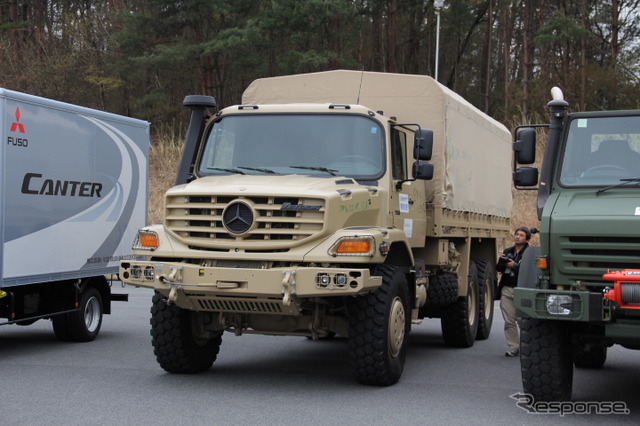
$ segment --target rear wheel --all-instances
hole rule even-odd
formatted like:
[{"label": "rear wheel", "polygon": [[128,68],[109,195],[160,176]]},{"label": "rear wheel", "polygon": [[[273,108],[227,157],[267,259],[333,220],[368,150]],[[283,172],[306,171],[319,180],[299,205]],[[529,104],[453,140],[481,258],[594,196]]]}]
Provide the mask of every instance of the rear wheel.
[{"label": "rear wheel", "polygon": [[195,333],[194,312],[190,311],[168,303],[165,297],[156,291],[152,299],[151,318],[151,329],[152,343],[157,361],[164,370],[171,373],[196,373],[208,370],[216,359],[222,341],[222,332],[214,337],[209,339],[198,338]]},{"label": "rear wheel", "polygon": [[86,287],[80,295],[78,310],[65,314],[53,316],[52,321],[54,333],[59,340],[64,341],[70,341],[85,342],[94,340],[97,336],[101,327],[103,312],[103,307],[102,298],[99,291],[94,287]]},{"label": "rear wheel", "polygon": [[571,351],[571,346],[567,324],[557,321],[542,320],[527,318],[523,318],[521,322],[521,336],[520,353],[523,390],[534,397],[536,401],[551,401],[566,400],[571,397],[573,376],[573,367]]},{"label": "rear wheel", "polygon": [[493,268],[486,259],[477,259],[475,262],[477,269],[479,297],[479,319],[476,340],[485,340],[489,338],[492,326],[494,310],[494,280],[495,274]]},{"label": "rear wheel", "polygon": [[92,287],[88,287],[82,294],[80,300],[79,310],[69,314],[69,322],[70,332],[73,340],[78,341],[90,341],[95,339],[101,327],[103,310],[102,299],[98,290]]},{"label": "rear wheel", "polygon": [[370,385],[387,386],[396,383],[402,375],[406,355],[407,335],[410,329],[409,300],[406,278],[403,272],[396,267],[387,265],[380,265],[375,273],[382,276],[383,280],[382,286],[373,292],[356,298],[350,303],[349,350],[349,356],[353,374],[358,382]]},{"label": "rear wheel", "polygon": [[441,320],[441,326],[444,340],[447,345],[455,347],[472,347],[475,341],[478,328],[479,318],[479,303],[476,264],[471,262],[469,266],[469,270],[467,292],[466,296],[458,297],[457,301],[453,304],[445,307]]},{"label": "rear wheel", "polygon": [[428,307],[438,307],[448,305],[456,302],[458,298],[458,284],[456,276],[452,274],[441,274],[433,277],[430,280],[427,292],[427,300],[425,306]]}]

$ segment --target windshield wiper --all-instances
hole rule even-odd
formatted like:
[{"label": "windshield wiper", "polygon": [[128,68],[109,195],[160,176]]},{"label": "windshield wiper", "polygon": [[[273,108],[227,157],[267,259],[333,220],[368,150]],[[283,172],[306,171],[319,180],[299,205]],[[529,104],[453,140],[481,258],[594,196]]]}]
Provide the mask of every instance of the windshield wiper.
[{"label": "windshield wiper", "polygon": [[240,170],[232,168],[227,168],[211,167],[207,167],[207,170],[211,170],[222,171],[244,175],[247,174]]},{"label": "windshield wiper", "polygon": [[333,172],[337,172],[339,170],[325,168],[325,167],[304,166],[288,166],[291,168],[303,169],[308,170],[313,170],[320,171],[328,173],[333,176],[337,175]]},{"label": "windshield wiper", "polygon": [[239,169],[244,169],[248,170],[257,171],[265,173],[273,174],[276,173],[272,170],[264,168],[258,168],[242,166],[238,166]]},{"label": "windshield wiper", "polygon": [[640,182],[640,178],[623,178],[625,179],[620,179],[620,183],[603,188],[600,189],[596,191],[596,195],[598,195],[610,189],[616,188],[619,187],[635,182],[637,183]]}]

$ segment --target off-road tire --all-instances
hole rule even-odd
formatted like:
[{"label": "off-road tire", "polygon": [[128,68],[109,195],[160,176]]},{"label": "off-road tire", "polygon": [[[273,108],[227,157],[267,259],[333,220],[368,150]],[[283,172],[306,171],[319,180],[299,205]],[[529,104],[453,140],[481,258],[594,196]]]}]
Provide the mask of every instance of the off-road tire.
[{"label": "off-road tire", "polygon": [[95,340],[101,328],[103,313],[103,309],[102,298],[99,291],[94,287],[88,286],[80,295],[79,307],[76,311],[65,314],[52,316],[52,322],[54,333],[59,340],[64,341],[86,342]]},{"label": "off-road tire", "polygon": [[182,373],[186,374],[202,372],[208,370],[216,359],[221,345],[222,333],[211,339],[205,340],[199,340],[194,337],[192,326],[192,318],[193,312],[168,303],[165,297],[156,291],[152,299],[151,318],[150,322],[151,328],[152,343],[157,361],[164,370],[171,373]]},{"label": "off-road tire", "polygon": [[456,302],[458,297],[458,285],[456,276],[452,274],[440,274],[442,275],[437,275],[430,280],[427,292],[427,300],[425,305],[428,307],[443,306],[452,304]]},{"label": "off-road tire", "polygon": [[444,340],[446,345],[453,347],[460,347],[464,348],[473,346],[476,338],[479,320],[479,296],[477,274],[475,263],[471,262],[469,268],[467,295],[462,297],[458,297],[456,302],[446,307],[443,311],[441,319],[441,326]]},{"label": "off-road tire", "polygon": [[477,270],[479,297],[479,318],[478,327],[476,335],[476,340],[485,340],[489,338],[492,326],[494,313],[495,273],[491,264],[486,259],[476,259],[475,262]]},{"label": "off-road tire", "polygon": [[572,357],[573,355],[573,363],[577,368],[597,369],[601,369],[605,364],[607,356],[607,346],[595,345],[586,346],[581,344],[573,345]]},{"label": "off-road tire", "polygon": [[407,341],[410,328],[409,294],[406,278],[403,272],[395,266],[385,265],[379,265],[374,273],[382,277],[382,286],[371,293],[353,298],[349,305],[349,358],[353,375],[358,382],[363,384],[381,386],[388,386],[394,384],[400,379],[405,362]]},{"label": "off-road tire", "polygon": [[521,338],[520,351],[522,382],[524,392],[533,396],[536,401],[558,401],[567,400],[572,396],[573,368],[570,339],[567,324],[559,321],[542,320],[527,318],[523,318],[521,322]]}]

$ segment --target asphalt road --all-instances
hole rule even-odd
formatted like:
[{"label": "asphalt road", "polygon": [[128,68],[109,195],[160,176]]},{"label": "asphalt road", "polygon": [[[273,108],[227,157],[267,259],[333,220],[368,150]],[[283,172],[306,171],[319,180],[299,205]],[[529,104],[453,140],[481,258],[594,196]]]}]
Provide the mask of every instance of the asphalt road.
[{"label": "asphalt road", "polygon": [[[580,403],[594,401],[621,402],[630,413],[625,415],[567,414],[531,414],[519,407],[512,395],[521,392],[519,359],[504,357],[503,321],[497,310],[491,337],[469,349],[452,349],[443,345],[438,320],[430,320],[413,328],[410,338],[410,349],[402,379],[398,384],[385,388],[358,385],[351,379],[346,352],[346,340],[339,338],[329,341],[311,341],[305,338],[246,335],[239,337],[225,333],[218,360],[208,372],[196,375],[176,375],[165,373],[156,363],[150,342],[149,327],[151,290],[126,287],[115,291],[130,293],[129,303],[113,302],[113,315],[105,316],[100,334],[93,343],[64,343],[56,341],[49,321],[40,321],[28,327],[0,326],[0,425],[206,425],[311,425],[524,424],[600,424],[640,422],[640,394],[637,390],[640,374],[637,352],[617,347],[611,348],[605,369],[598,371],[575,370],[573,401]],[[585,406],[573,405],[579,411]]]}]

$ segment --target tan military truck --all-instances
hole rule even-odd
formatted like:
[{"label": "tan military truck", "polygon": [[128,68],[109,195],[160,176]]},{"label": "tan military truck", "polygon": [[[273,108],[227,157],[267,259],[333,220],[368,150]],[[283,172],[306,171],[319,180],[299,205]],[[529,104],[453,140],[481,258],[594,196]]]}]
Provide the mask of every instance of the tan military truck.
[{"label": "tan military truck", "polygon": [[207,109],[216,105],[212,97],[188,96],[184,104],[193,109],[176,185],[166,193],[164,223],[140,229],[133,253],[148,256],[148,261],[121,261],[120,278],[129,285],[153,288],[151,331],[155,355],[162,368],[173,373],[191,373],[209,369],[217,357],[223,332],[305,336],[315,340],[339,335],[347,337],[352,371],[358,383],[388,386],[398,381],[403,371],[409,328],[427,317],[440,318],[444,341],[451,346],[468,347],[489,336],[493,316],[494,272],[499,241],[509,235],[511,204],[510,134],[506,128],[430,77],[342,70],[255,80],[244,93],[242,105],[225,108],[208,117]]}]

